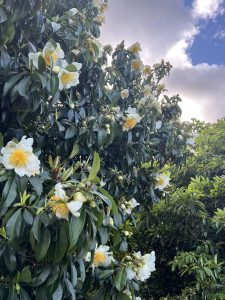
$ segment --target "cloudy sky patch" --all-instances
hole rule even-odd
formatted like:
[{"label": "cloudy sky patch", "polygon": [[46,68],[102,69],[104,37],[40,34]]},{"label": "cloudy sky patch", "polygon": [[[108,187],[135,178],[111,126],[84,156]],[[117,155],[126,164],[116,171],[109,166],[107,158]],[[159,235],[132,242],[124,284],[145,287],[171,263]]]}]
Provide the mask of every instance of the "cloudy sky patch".
[{"label": "cloudy sky patch", "polygon": [[126,0],[109,0],[109,8],[106,14],[106,22],[103,26],[101,39],[103,43],[109,43],[115,46],[123,40],[125,40],[127,46],[137,41],[141,42],[142,48],[141,56],[145,64],[153,64],[160,61],[162,58],[171,62],[173,66],[170,77],[165,81],[170,94],[175,94],[179,93],[183,100],[182,106],[183,110],[183,119],[188,119],[195,117],[209,121],[213,121],[225,115],[225,34],[225,24],[224,20],[225,5],[224,0]]}]

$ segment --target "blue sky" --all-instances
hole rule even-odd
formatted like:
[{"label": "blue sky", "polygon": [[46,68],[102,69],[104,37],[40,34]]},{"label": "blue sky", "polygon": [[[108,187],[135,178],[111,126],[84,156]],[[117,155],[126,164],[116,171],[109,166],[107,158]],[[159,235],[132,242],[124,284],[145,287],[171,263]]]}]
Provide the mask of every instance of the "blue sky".
[{"label": "blue sky", "polygon": [[200,21],[198,25],[200,31],[198,35],[196,36],[191,48],[190,49],[190,56],[192,60],[193,64],[205,63],[214,64],[225,64],[225,18],[224,14],[222,14],[213,19],[208,20],[204,21]]},{"label": "blue sky", "polygon": [[101,40],[104,44],[109,43],[115,46],[123,40],[125,40],[126,47],[137,41],[141,43],[142,49],[141,57],[145,64],[151,65],[163,59],[170,61],[173,67],[169,78],[165,80],[168,90],[168,94],[171,95],[179,93],[182,98],[183,119],[188,119],[195,117],[203,120],[212,121],[225,116],[225,0],[109,0],[109,7],[106,13],[106,21],[102,28],[102,35]]}]

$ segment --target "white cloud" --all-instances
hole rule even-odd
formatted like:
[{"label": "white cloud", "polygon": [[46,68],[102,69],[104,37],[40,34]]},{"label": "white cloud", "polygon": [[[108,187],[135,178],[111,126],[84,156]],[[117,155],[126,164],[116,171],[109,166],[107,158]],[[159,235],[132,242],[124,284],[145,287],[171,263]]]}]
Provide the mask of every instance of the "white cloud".
[{"label": "white cloud", "polygon": [[222,6],[223,0],[194,0],[192,8],[185,7],[182,0],[140,0],[136,1],[124,0],[109,0],[109,10],[106,15],[106,23],[103,28],[102,33],[102,39],[103,43],[112,43],[114,46],[124,39],[127,46],[137,41],[141,42],[142,50],[142,58],[146,64],[153,64],[159,61],[163,58],[170,61],[174,67],[171,72],[171,76],[166,81],[169,92],[175,94],[179,93],[183,101],[182,105],[183,111],[183,119],[189,119],[194,116],[209,121],[215,121],[216,119],[225,115],[225,100],[224,102],[225,89],[224,85],[225,79],[225,66],[217,66],[205,64],[201,64],[194,66],[189,55],[189,50],[196,36],[200,30],[197,25],[199,20],[213,18],[217,15],[223,13]]},{"label": "white cloud", "polygon": [[207,19],[208,18],[215,18],[218,14],[222,14],[224,11],[222,5],[224,2],[224,0],[195,0],[193,4],[193,13],[194,17],[199,18]]}]

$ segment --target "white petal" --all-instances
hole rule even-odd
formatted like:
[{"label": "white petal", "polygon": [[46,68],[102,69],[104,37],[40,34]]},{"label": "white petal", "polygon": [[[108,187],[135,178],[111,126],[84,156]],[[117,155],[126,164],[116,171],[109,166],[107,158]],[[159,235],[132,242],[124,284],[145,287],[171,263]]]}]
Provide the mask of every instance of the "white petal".
[{"label": "white petal", "polygon": [[82,207],[83,203],[84,202],[76,201],[70,201],[72,202],[68,202],[67,205],[67,206],[71,213],[75,216],[77,216],[77,214],[78,210]]}]

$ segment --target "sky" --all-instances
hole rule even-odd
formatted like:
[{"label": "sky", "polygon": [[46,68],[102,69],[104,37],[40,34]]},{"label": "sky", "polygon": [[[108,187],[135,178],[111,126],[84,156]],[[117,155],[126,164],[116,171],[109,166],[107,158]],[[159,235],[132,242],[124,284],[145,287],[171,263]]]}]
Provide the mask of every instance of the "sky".
[{"label": "sky", "polygon": [[181,106],[183,111],[182,118],[184,120],[195,118],[211,122],[215,122],[219,118],[225,117],[225,0],[109,0],[109,7],[106,13],[106,20],[101,30],[101,40],[103,44],[111,44],[115,46],[124,40],[127,47],[136,42],[140,42],[142,48],[141,57],[145,64],[151,65],[163,59],[174,65],[169,77],[164,81],[168,90],[168,95],[179,94],[183,100]]}]

